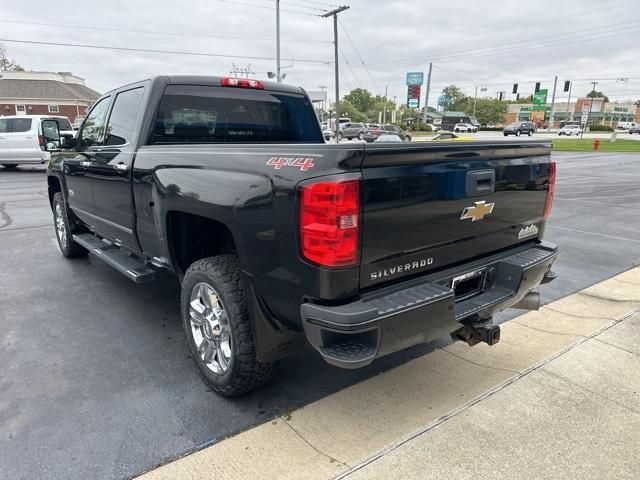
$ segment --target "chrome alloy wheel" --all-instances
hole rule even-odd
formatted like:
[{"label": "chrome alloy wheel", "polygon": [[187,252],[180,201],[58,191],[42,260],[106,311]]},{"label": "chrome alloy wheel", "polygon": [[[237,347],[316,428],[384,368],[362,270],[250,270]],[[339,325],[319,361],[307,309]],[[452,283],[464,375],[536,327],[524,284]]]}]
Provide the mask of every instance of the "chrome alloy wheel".
[{"label": "chrome alloy wheel", "polygon": [[67,240],[66,233],[66,226],[64,220],[61,203],[56,203],[55,208],[55,225],[59,240],[62,247],[65,248]]},{"label": "chrome alloy wheel", "polygon": [[190,298],[189,312],[192,335],[199,354],[208,369],[217,374],[224,374],[230,366],[232,353],[231,340],[231,331],[228,318],[221,300],[215,289],[205,282],[200,282],[193,287]]}]

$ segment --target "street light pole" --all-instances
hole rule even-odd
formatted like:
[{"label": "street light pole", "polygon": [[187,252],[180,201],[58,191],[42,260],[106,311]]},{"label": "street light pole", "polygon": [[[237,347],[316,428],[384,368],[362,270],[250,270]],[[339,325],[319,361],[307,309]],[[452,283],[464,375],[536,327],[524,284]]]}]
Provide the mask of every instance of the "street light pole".
[{"label": "street light pole", "polygon": [[556,93],[557,81],[558,77],[556,74],[554,81],[553,91],[552,95],[551,108],[549,121],[547,131],[549,131],[550,132],[553,127],[554,117],[555,111],[555,101]]},{"label": "street light pole", "polygon": [[340,100],[339,91],[339,63],[338,30],[338,19],[337,14],[349,8],[349,6],[340,6],[331,11],[327,12],[320,16],[324,18],[333,17],[334,35],[334,51],[335,73],[335,94],[336,98],[335,107],[336,114],[335,133],[336,141],[338,141],[340,112],[339,98]]},{"label": "street light pole", "polygon": [[584,128],[589,124],[592,111],[593,103],[595,92],[595,86],[596,86],[598,82],[593,81],[595,82],[590,82],[592,83],[591,100],[586,124],[584,124],[582,129],[581,132],[581,139],[583,138]]},{"label": "street light pole", "polygon": [[281,83],[281,70],[280,47],[280,0],[276,0],[276,30],[277,42],[276,63],[277,61],[276,69],[276,73],[277,83]]}]

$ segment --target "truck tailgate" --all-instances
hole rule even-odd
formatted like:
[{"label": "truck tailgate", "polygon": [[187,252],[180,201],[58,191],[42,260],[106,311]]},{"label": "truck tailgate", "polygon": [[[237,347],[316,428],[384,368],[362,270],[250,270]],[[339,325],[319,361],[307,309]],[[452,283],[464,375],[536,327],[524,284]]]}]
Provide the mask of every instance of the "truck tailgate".
[{"label": "truck tailgate", "polygon": [[542,141],[493,143],[483,142],[366,146],[362,165],[363,197],[362,240],[360,280],[363,288],[451,265],[538,238],[546,199],[550,168],[550,143]]}]

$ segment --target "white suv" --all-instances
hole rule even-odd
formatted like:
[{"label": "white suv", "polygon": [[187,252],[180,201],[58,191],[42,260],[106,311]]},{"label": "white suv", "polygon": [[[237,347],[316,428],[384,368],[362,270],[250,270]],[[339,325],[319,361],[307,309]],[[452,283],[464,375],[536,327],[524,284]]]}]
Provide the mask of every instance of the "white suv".
[{"label": "white suv", "polygon": [[474,127],[470,124],[464,123],[456,123],[454,127],[454,132],[472,132],[474,131]]},{"label": "white suv", "polygon": [[42,129],[42,121],[48,119],[55,119],[58,123],[61,136],[74,136],[74,132],[67,117],[53,116],[24,115],[22,116],[8,116],[0,117],[0,164],[7,168],[14,168],[20,164],[39,164],[44,163],[50,159],[50,154],[44,148],[44,139]]},{"label": "white suv", "polygon": [[575,124],[567,124],[558,131],[558,135],[560,136],[565,135],[569,136],[576,135],[580,135],[581,129],[579,125]]}]

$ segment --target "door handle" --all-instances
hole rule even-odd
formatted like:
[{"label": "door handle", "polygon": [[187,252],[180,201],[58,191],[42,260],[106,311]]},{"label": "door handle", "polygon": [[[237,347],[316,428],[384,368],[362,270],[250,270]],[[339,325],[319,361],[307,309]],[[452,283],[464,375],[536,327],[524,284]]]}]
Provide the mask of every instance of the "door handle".
[{"label": "door handle", "polygon": [[119,163],[114,165],[114,168],[119,171],[124,172],[128,170],[128,165],[123,163]]},{"label": "door handle", "polygon": [[35,137],[31,136],[26,136],[23,138],[28,139],[32,139]]},{"label": "door handle", "polygon": [[92,163],[93,162],[87,161],[84,161],[80,162],[81,166],[86,167],[90,167]]}]

